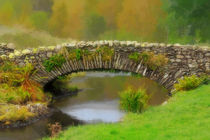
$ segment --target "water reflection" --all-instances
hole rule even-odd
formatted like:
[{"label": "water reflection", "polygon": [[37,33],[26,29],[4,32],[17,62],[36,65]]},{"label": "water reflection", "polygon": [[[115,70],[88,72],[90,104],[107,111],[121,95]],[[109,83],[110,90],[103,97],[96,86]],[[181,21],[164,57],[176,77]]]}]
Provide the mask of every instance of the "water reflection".
[{"label": "water reflection", "polygon": [[146,89],[147,92],[152,95],[149,104],[152,105],[157,105],[162,103],[168,98],[166,90],[153,81],[146,78],[139,78],[128,76],[131,74],[125,73],[118,73],[92,72],[87,72],[86,77],[79,77],[73,78],[69,84],[74,85],[82,89],[76,96],[60,98],[56,100],[53,106],[58,109],[50,118],[44,119],[24,128],[8,129],[0,130],[0,140],[34,140],[39,139],[49,134],[48,129],[48,124],[50,123],[59,122],[64,128],[68,126],[75,125],[80,125],[88,123],[108,122],[111,123],[119,121],[124,114],[119,108],[118,101],[118,92],[124,90],[129,86],[133,86],[135,88],[141,87]]},{"label": "water reflection", "polygon": [[92,123],[105,122],[109,123],[112,122],[116,122],[120,120],[123,117],[124,113],[125,112],[120,111],[118,107],[118,100],[114,100],[112,101],[93,102],[90,102],[76,105],[68,106],[60,109],[64,112],[70,115],[71,116],[76,118],[76,119],[85,121],[87,123]]}]

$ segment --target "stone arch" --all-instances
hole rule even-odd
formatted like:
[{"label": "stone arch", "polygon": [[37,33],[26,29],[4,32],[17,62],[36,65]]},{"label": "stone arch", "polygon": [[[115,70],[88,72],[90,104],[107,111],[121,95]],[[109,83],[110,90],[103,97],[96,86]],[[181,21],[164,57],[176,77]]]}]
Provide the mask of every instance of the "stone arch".
[{"label": "stone arch", "polygon": [[[57,78],[59,76],[78,71],[82,71],[104,69],[114,69],[116,70],[133,72],[141,74],[144,76],[156,81],[161,85],[165,87],[170,90],[173,88],[174,83],[176,83],[178,78],[182,77],[185,75],[190,75],[194,74],[199,75],[203,73],[209,74],[210,70],[210,48],[206,47],[174,44],[152,43],[141,43],[134,41],[94,41],[96,42],[89,41],[87,42],[81,41],[68,44],[65,44],[54,46],[26,49],[24,50],[16,50],[12,48],[8,48],[8,44],[0,44],[0,54],[2,59],[6,59],[10,61],[13,61],[20,65],[25,65],[26,60],[34,65],[37,71],[36,74],[31,76],[31,78],[39,83],[43,86],[52,80]],[[114,49],[114,54],[111,60],[105,62],[101,59],[101,55],[96,56],[91,61],[83,59],[77,60],[76,59],[70,60],[67,56],[65,51],[64,54],[67,61],[61,67],[57,67],[52,71],[48,72],[43,65],[43,61],[58,53],[65,48],[69,50],[77,49],[93,51],[96,51],[97,47],[106,46],[110,48]],[[140,53],[145,51],[149,52],[153,52],[156,54],[165,54],[170,62],[165,66],[166,70],[163,72],[156,70],[154,71],[150,69],[145,65],[142,64],[142,61],[136,62],[132,61],[128,58],[128,54],[136,52]]]}]

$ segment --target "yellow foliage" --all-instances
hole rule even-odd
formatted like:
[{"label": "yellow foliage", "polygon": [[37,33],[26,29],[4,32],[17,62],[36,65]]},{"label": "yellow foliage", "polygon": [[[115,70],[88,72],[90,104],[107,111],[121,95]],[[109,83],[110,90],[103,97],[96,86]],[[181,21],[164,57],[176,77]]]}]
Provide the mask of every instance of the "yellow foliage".
[{"label": "yellow foliage", "polygon": [[81,33],[80,33],[84,25],[83,24],[83,18],[85,11],[85,0],[54,0],[54,4],[52,8],[52,15],[49,22],[49,25],[51,29],[54,34],[59,35],[65,37],[70,36],[75,38],[79,38],[81,35]]},{"label": "yellow foliage", "polygon": [[1,105],[0,108],[0,121],[9,124],[9,122],[13,122],[17,121],[21,120],[19,121],[24,121],[30,119],[30,118],[35,116],[35,114],[31,112],[30,113],[26,106],[9,105]]},{"label": "yellow foliage", "polygon": [[117,22],[116,20],[118,15],[122,8],[122,4],[121,0],[100,0],[96,7],[97,7],[97,9],[98,13],[104,17],[108,26],[108,27],[113,28],[117,27],[116,26],[116,22]]},{"label": "yellow foliage", "polygon": [[123,4],[123,8],[121,12],[119,14],[117,19],[117,23],[118,29],[133,33],[138,35],[145,39],[150,39],[157,28],[158,22],[159,17],[163,14],[163,11],[161,9],[161,4],[162,6],[161,0],[124,0]]}]

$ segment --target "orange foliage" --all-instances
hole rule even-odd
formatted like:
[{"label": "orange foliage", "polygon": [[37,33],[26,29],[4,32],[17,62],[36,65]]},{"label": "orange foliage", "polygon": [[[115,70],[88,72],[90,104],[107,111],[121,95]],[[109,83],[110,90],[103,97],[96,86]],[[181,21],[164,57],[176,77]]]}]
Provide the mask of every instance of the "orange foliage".
[{"label": "orange foliage", "polygon": [[83,18],[85,6],[85,0],[54,0],[54,4],[52,8],[52,15],[50,20],[49,25],[52,31],[54,31],[54,33],[64,37],[70,36],[74,38],[79,38],[81,35],[81,33],[80,33],[83,27]]},{"label": "orange foliage", "polygon": [[108,26],[108,27],[113,28],[117,27],[116,26],[116,20],[118,15],[122,8],[122,4],[121,0],[100,0],[100,1],[97,5],[97,9],[98,13],[104,17]]},{"label": "orange foliage", "polygon": [[118,16],[117,23],[118,28],[125,31],[135,33],[135,34],[140,36],[145,39],[151,39],[153,34],[157,28],[158,22],[159,17],[163,14],[163,11],[161,9],[161,4],[162,6],[161,0],[124,0],[123,5],[123,9]]}]

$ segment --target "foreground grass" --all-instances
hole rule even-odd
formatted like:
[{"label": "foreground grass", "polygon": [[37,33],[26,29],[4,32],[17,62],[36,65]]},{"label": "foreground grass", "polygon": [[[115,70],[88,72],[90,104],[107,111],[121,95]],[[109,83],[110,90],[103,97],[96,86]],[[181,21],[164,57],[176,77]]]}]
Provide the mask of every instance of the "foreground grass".
[{"label": "foreground grass", "polygon": [[[60,140],[116,140],[122,139],[131,140],[139,140],[141,139],[146,140],[150,140],[154,139],[158,140],[175,139],[179,140],[183,139],[190,140],[188,139],[202,140],[206,140],[210,139],[210,132],[209,134],[210,126],[210,85],[204,85],[196,89],[186,92],[180,92],[173,97],[169,100],[168,104],[156,107],[152,107],[142,114],[137,114],[131,113],[127,115],[121,123],[113,124],[104,124],[88,125],[75,127],[71,127],[67,130],[61,133],[58,137],[53,139]],[[46,140],[51,138],[45,138]]]}]

